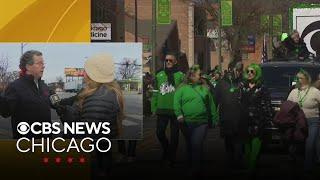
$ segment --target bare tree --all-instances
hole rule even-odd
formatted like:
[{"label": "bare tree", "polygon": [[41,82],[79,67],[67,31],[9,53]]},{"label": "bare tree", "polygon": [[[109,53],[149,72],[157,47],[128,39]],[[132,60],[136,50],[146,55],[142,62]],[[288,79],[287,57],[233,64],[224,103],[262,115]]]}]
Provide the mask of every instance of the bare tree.
[{"label": "bare tree", "polygon": [[118,75],[120,75],[120,79],[124,80],[136,77],[139,73],[141,70],[141,65],[137,64],[137,59],[123,58],[122,62],[120,63],[116,63],[114,64],[119,65],[118,70]]}]

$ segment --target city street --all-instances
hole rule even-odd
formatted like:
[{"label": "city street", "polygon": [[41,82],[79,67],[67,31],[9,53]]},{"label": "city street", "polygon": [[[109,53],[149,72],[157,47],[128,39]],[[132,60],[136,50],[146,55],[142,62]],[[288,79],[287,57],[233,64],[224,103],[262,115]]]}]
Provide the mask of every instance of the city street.
[{"label": "city street", "polygon": [[[162,164],[161,157],[162,154],[160,144],[157,138],[155,129],[156,125],[156,118],[144,118],[144,139],[137,142],[136,157],[136,162],[132,163],[117,163],[114,167],[111,174],[114,178],[123,177],[178,177],[191,176],[187,166],[186,155],[185,140],[180,132],[179,146],[177,153],[177,164],[173,167],[169,167],[168,164]],[[276,146],[263,151],[258,162],[257,169],[256,179],[276,179],[280,177],[286,177],[286,179],[303,179],[302,173],[303,171],[303,156],[299,157],[296,163],[290,160],[286,151]],[[232,171],[227,165],[223,139],[220,136],[219,128],[209,129],[208,134],[206,138],[204,152],[204,159],[203,175],[205,176],[216,177],[221,179],[227,178],[248,179],[249,177],[245,170],[236,170]],[[320,177],[320,164],[315,174],[315,177]],[[171,131],[168,127],[167,134]],[[116,145],[113,151],[117,151]],[[127,173],[122,173],[124,169]]]},{"label": "city street", "polygon": [[[123,121],[124,133],[124,139],[141,139],[142,133],[142,124],[143,126],[142,118],[143,120],[142,111],[142,94],[138,94],[138,93],[134,91],[132,92],[124,92],[125,98],[125,113],[126,117]],[[10,118],[6,118],[0,117],[0,139],[11,139],[12,137],[12,131]],[[53,122],[55,122],[60,121],[59,117],[53,108],[51,111],[51,118]],[[61,99],[69,97],[70,97],[76,94],[73,93],[61,93],[57,94],[59,95]]]}]

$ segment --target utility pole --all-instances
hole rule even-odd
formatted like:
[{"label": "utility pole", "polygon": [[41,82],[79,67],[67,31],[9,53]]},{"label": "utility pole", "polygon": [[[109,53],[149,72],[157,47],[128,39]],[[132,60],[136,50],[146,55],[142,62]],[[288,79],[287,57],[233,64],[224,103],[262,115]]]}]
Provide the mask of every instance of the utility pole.
[{"label": "utility pole", "polygon": [[218,59],[219,67],[222,71],[222,54],[221,47],[222,45],[221,30],[222,17],[221,12],[221,0],[219,0],[219,5],[218,20]]},{"label": "utility pole", "polygon": [[157,50],[156,45],[157,47],[156,40],[156,22],[157,24],[156,19],[157,21],[156,16],[156,6],[157,0],[152,0],[152,60],[151,64],[152,62],[151,69],[152,73],[155,77],[156,69],[156,48]]},{"label": "utility pole", "polygon": [[137,7],[137,0],[135,0],[135,42],[138,42],[138,29],[137,31],[138,27],[138,19],[137,14],[138,16]]}]

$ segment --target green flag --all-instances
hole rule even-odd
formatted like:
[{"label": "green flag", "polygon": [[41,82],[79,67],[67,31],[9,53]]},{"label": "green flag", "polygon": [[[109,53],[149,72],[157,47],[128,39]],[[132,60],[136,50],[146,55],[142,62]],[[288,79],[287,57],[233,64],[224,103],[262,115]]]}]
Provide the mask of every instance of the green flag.
[{"label": "green flag", "polygon": [[157,0],[157,24],[170,24],[171,22],[171,0]]},{"label": "green flag", "polygon": [[232,1],[230,0],[221,0],[221,15],[222,21],[221,25],[224,26],[232,26],[233,22],[232,11]]}]

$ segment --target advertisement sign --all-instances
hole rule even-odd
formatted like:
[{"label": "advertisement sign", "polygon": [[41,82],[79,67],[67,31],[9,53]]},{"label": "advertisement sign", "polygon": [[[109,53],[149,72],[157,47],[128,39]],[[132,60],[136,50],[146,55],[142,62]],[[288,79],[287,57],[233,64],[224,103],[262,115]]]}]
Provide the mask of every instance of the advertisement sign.
[{"label": "advertisement sign", "polygon": [[91,23],[91,40],[109,40],[107,41],[111,40],[111,23]]},{"label": "advertisement sign", "polygon": [[64,71],[65,76],[80,77],[82,77],[84,74],[84,68],[65,68]]},{"label": "advertisement sign", "polygon": [[320,8],[320,4],[300,4],[290,10],[292,15],[291,19],[292,21],[291,27],[299,32],[301,37],[307,45],[308,51],[314,54],[320,54],[320,48],[319,50],[320,40],[320,13],[319,15]]}]

